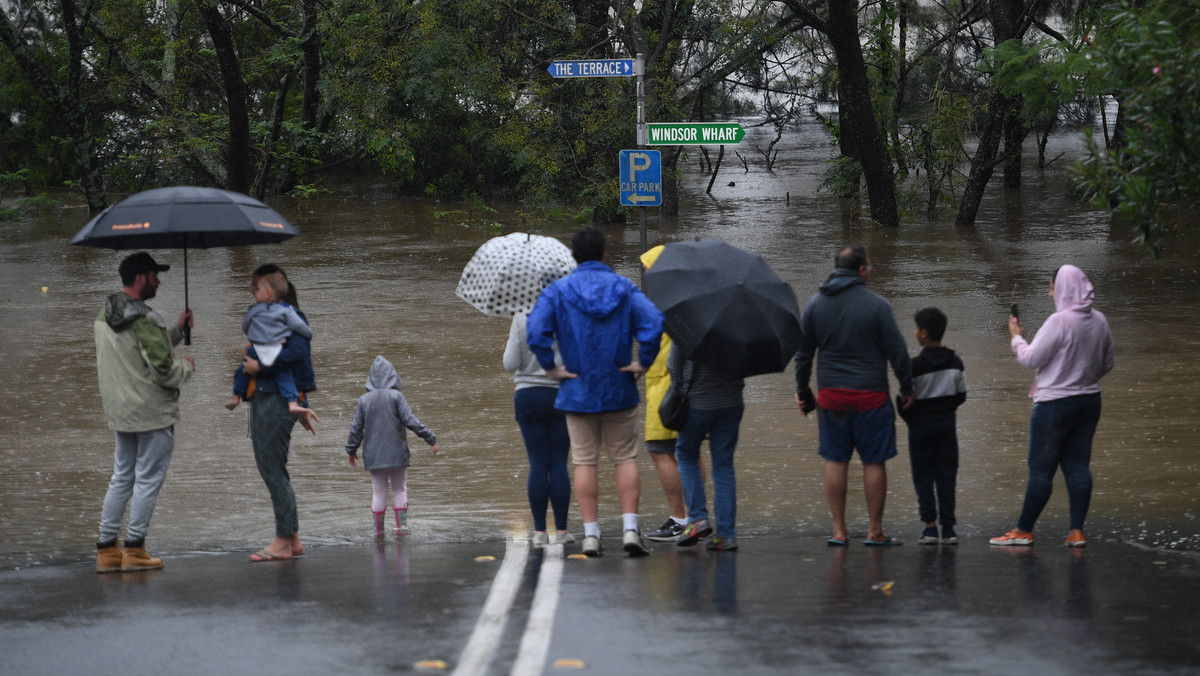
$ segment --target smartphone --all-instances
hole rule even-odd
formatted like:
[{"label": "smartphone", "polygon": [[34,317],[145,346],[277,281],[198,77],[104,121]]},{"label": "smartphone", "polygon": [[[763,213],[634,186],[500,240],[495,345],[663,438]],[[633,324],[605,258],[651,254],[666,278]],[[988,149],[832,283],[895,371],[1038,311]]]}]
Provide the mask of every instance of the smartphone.
[{"label": "smartphone", "polygon": [[1010,307],[1010,313],[1013,318],[1019,319],[1018,303],[1013,303]]}]

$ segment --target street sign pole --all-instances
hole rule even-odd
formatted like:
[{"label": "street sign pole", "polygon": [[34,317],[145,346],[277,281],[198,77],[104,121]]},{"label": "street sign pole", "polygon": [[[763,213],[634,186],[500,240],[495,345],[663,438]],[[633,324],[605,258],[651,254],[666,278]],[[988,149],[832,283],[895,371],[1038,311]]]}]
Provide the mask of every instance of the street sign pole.
[{"label": "street sign pole", "polygon": [[[646,130],[644,84],[645,56],[641,53],[637,53],[635,61],[637,124],[638,150],[646,150]],[[643,253],[648,250],[647,218],[647,207],[638,207],[641,252]]]}]

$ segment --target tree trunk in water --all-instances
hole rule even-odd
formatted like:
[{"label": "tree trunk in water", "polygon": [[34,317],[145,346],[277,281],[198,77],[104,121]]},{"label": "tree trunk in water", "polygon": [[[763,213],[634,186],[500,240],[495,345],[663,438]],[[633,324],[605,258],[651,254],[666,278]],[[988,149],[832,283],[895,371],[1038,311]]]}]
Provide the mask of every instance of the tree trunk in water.
[{"label": "tree trunk in water", "polygon": [[[960,208],[955,221],[955,226],[968,227],[974,224],[985,189],[994,171],[1000,139],[1004,137],[1006,144],[1005,181],[1015,181],[1015,188],[1020,186],[1020,145],[1026,133],[1023,129],[1019,132],[1020,123],[1016,119],[1016,102],[998,92],[994,92],[989,100],[987,120],[980,136],[979,145],[971,165]],[[988,0],[988,7],[996,44],[1013,39],[1019,39],[1024,30],[1018,23],[1024,9],[1022,0]]]},{"label": "tree trunk in water", "polygon": [[246,105],[246,89],[234,43],[231,27],[211,0],[196,0],[198,10],[212,41],[219,63],[227,101],[229,134],[227,142],[225,187],[230,190],[247,194],[251,186],[250,155],[251,141],[249,121]]},{"label": "tree trunk in water", "polygon": [[1022,181],[1022,164],[1023,142],[1029,132],[1024,123],[1020,120],[1019,113],[1021,102],[1018,98],[1008,100],[1008,110],[1005,117],[1003,130],[1005,154],[1003,168],[1004,184],[1006,189],[1015,190],[1020,189]]},{"label": "tree trunk in water", "polygon": [[843,135],[849,134],[846,147],[860,164],[867,187],[871,216],[877,222],[886,227],[896,227],[899,223],[893,167],[875,115],[870,94],[870,84],[859,40],[857,26],[857,4],[841,0],[828,0],[829,18],[827,24],[829,38],[836,54],[838,73],[839,117]]},{"label": "tree trunk in water", "polygon": [[970,173],[967,180],[959,210],[955,220],[955,226],[966,227],[974,225],[984,191],[993,173],[1003,130],[1005,114],[1007,110],[1007,98],[998,92],[993,94],[989,103],[989,114],[979,140],[979,144],[971,163]]}]

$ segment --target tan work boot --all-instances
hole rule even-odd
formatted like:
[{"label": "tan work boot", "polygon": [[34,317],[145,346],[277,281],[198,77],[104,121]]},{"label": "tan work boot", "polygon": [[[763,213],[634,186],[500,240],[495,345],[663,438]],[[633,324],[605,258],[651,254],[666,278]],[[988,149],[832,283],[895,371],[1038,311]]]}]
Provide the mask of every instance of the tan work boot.
[{"label": "tan work boot", "polygon": [[163,567],[163,560],[159,558],[152,558],[145,549],[143,540],[134,541],[126,539],[124,552],[121,564],[121,570],[126,572],[159,569]]},{"label": "tan work boot", "polygon": [[122,570],[123,558],[123,552],[117,544],[117,541],[114,539],[107,542],[97,543],[97,556],[96,573],[102,573],[119,572]]}]

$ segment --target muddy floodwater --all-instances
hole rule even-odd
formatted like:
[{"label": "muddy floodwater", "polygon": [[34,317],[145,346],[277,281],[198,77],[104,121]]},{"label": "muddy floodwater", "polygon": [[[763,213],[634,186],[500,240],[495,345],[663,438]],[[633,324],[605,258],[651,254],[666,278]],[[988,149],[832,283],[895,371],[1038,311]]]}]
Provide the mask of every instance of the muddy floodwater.
[{"label": "muddy floodwater", "polygon": [[[1116,369],[1103,380],[1103,412],[1091,462],[1096,484],[1087,526],[1089,537],[1169,549],[1200,550],[1200,444],[1199,417],[1200,278],[1196,241],[1177,242],[1157,261],[1130,242],[1125,228],[1069,199],[1062,163],[1082,150],[1074,137],[1056,138],[1048,155],[1067,154],[1042,175],[1031,167],[1019,194],[991,187],[975,228],[955,229],[950,212],[936,220],[918,218],[891,232],[862,226],[842,203],[816,190],[834,146],[816,124],[803,127],[783,142],[774,174],[766,171],[755,148],[769,142],[768,132],[751,128],[738,150],[749,162],[746,172],[730,148],[710,196],[694,148],[684,163],[680,217],[667,220],[650,211],[649,243],[715,236],[763,255],[804,301],[830,272],[833,249],[849,240],[867,244],[874,266],[869,286],[889,300],[907,337],[915,310],[935,304],[951,318],[945,341],[966,363],[969,395],[959,414],[958,530],[966,545],[1013,527],[1023,494],[1031,373],[1015,363],[1004,325],[1009,304],[1018,301],[1029,337],[1053,309],[1046,282],[1056,266],[1070,262],[1087,271],[1096,288],[1096,307],[1107,314],[1117,343]],[[372,359],[382,354],[396,365],[413,411],[439,436],[443,453],[436,457],[417,439],[409,479],[411,541],[472,542],[525,534],[531,524],[524,492],[526,460],[512,408],[512,381],[500,366],[509,321],[484,316],[453,295],[462,267],[490,236],[531,228],[569,241],[573,223],[523,225],[518,210],[394,199],[382,185],[362,185],[303,203],[274,203],[305,235],[281,245],[189,252],[190,303],[196,319],[192,345],[178,350],[195,358],[199,370],[184,388],[174,458],[151,525],[149,548],[162,554],[258,549],[274,533],[269,499],[253,465],[244,406],[231,413],[223,409],[244,337],[240,329],[250,271],[265,262],[286,268],[315,333],[313,355],[319,388],[311,401],[322,419],[315,437],[297,429],[289,465],[298,497],[302,539],[313,546],[371,541],[369,477],[347,464],[343,444]],[[92,325],[106,295],[119,288],[116,266],[125,253],[66,245],[88,218],[81,209],[53,209],[0,230],[0,568],[27,567],[92,558],[100,506],[111,470],[113,437],[104,425],[96,383]],[[791,369],[749,379],[737,462],[739,492],[738,535],[743,538],[825,537],[830,529],[814,421],[798,414]],[[890,463],[886,527],[900,538],[913,539],[920,531],[901,421],[899,457]],[[183,252],[164,250],[154,256],[172,265],[151,305],[171,321],[184,307]],[[605,228],[615,270],[638,281],[639,231],[635,222]],[[643,526],[657,527],[667,513],[649,458],[641,457]],[[1056,543],[1068,526],[1065,490],[1057,477],[1054,494],[1038,525],[1039,536]],[[620,528],[611,469],[601,467],[601,524],[609,536]],[[858,466],[852,467],[849,513],[851,534],[859,538],[867,527]],[[583,530],[573,506],[570,528]]]}]

